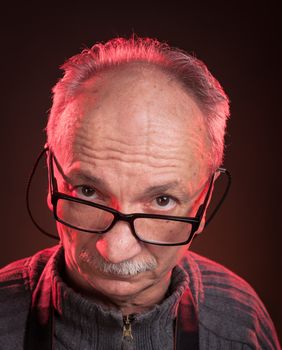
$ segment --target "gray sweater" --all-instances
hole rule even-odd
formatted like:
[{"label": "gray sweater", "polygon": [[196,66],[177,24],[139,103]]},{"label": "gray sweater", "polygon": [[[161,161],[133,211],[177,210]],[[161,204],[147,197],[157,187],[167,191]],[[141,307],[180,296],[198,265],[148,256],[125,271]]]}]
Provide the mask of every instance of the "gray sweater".
[{"label": "gray sweater", "polygon": [[64,282],[64,253],[62,247],[58,246],[37,253],[32,257],[12,263],[1,270],[0,279],[0,350],[24,350],[25,335],[29,320],[30,306],[36,302],[40,309],[47,312],[49,305],[52,304],[54,312],[54,337],[53,342],[57,350],[98,349],[140,349],[145,350],[158,349],[162,350],[173,349],[174,337],[174,323],[179,302],[186,290],[191,291],[194,307],[199,319],[199,339],[200,349],[233,349],[281,349],[271,320],[264,306],[252,288],[243,280],[222,266],[189,251],[180,265],[173,270],[171,286],[164,301],[149,311],[141,314],[131,315],[126,321],[118,310],[106,309],[76,292]]}]

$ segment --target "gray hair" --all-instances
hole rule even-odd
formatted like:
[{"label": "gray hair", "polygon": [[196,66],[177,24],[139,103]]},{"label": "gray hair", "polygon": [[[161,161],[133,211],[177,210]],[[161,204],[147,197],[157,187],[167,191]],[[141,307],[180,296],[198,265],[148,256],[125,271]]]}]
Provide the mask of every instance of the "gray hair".
[{"label": "gray hair", "polygon": [[100,43],[95,44],[92,48],[83,50],[80,54],[75,55],[65,62],[61,67],[64,71],[64,75],[53,88],[53,102],[47,126],[47,139],[49,146],[54,147],[61,142],[66,133],[71,130],[75,121],[65,120],[62,121],[60,117],[66,106],[77,94],[85,81],[92,78],[105,71],[134,62],[146,63],[156,67],[174,77],[182,84],[189,94],[193,97],[204,114],[206,122],[206,127],[210,141],[211,147],[209,156],[210,162],[210,167],[214,170],[221,165],[223,159],[224,147],[224,138],[226,126],[226,122],[229,116],[229,100],[218,81],[212,75],[203,62],[191,55],[181,50],[170,47],[167,43],[162,43],[155,39],[145,38],[139,38],[134,36],[129,39],[121,38],[116,38],[109,41],[104,44]]}]

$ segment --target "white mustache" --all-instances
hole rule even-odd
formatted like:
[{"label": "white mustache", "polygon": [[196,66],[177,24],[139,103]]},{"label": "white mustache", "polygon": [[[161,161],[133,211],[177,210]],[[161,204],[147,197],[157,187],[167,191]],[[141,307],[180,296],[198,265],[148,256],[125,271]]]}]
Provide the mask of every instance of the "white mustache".
[{"label": "white mustache", "polygon": [[99,254],[95,254],[91,253],[83,248],[79,255],[80,260],[92,266],[97,270],[103,273],[116,275],[123,276],[134,276],[141,272],[150,271],[156,269],[157,265],[157,260],[153,257],[145,258],[137,260],[126,260],[116,264],[108,262],[102,258]]}]

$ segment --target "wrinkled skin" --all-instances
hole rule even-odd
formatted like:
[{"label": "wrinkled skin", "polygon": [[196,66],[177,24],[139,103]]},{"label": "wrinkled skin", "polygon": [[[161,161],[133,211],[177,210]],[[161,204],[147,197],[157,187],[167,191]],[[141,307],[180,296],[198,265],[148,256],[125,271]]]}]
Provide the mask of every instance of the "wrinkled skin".
[{"label": "wrinkled skin", "polygon": [[[99,198],[100,202],[124,213],[141,212],[169,215],[194,216],[206,192],[206,184],[209,177],[207,162],[207,152],[209,145],[203,119],[203,114],[194,100],[182,87],[179,83],[162,72],[145,66],[135,65],[127,68],[108,72],[96,79],[85,83],[79,94],[65,108],[61,119],[66,121],[75,120],[71,125],[71,132],[66,134],[66,141],[59,146],[55,147],[54,152],[65,174],[75,186],[86,185],[92,189],[91,197],[81,197],[88,200]],[[74,230],[58,223],[58,230],[65,252],[67,278],[74,288],[110,307],[117,307],[125,314],[146,310],[162,300],[169,286],[172,269],[187,250],[187,246],[163,247],[140,242],[132,234],[127,222],[118,222],[110,231],[103,235],[89,234]],[[131,276],[112,273],[105,273],[98,268],[101,261],[117,265],[124,262],[152,262],[154,267]],[[57,170],[56,175],[60,190],[72,195],[77,195],[78,188],[68,192]],[[168,185],[164,188],[148,192],[149,187]],[[203,223],[198,232],[202,231]]]}]

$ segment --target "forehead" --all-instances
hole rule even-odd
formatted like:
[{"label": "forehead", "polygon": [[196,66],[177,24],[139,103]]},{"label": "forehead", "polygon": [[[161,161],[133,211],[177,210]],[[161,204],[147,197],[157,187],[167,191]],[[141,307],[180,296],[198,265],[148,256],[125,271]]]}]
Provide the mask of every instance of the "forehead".
[{"label": "forehead", "polygon": [[86,82],[78,94],[66,107],[60,118],[62,132],[66,133],[65,137],[67,141],[66,147],[61,147],[61,153],[67,150],[68,156],[80,154],[82,150],[89,152],[102,152],[108,149],[115,150],[123,154],[125,162],[130,155],[137,158],[139,154],[146,154],[148,162],[161,162],[165,158],[180,158],[184,155],[201,160],[207,152],[208,141],[203,114],[195,101],[174,78],[157,69],[145,66],[137,65],[108,72],[99,77]]}]

